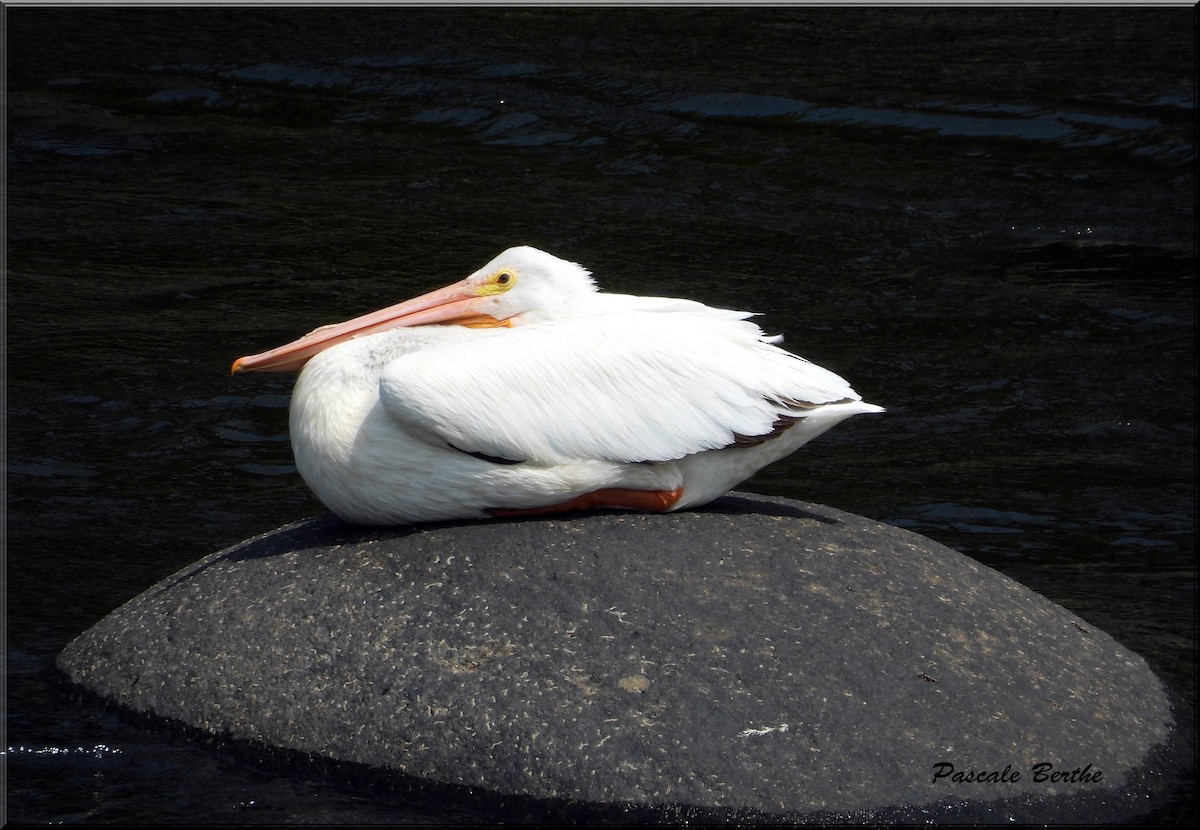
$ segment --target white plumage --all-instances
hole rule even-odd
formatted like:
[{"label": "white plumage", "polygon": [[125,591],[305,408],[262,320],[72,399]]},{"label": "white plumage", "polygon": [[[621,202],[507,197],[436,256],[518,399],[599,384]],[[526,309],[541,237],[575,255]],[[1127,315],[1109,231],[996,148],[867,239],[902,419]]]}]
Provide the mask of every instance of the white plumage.
[{"label": "white plumage", "polygon": [[777,347],[743,312],[716,309],[688,300],[598,293],[586,270],[534,248],[512,248],[460,283],[342,324],[323,327],[289,345],[236,361],[234,372],[303,369],[291,400],[291,436],[298,469],[319,498],[347,522],[391,524],[608,506],[667,511],[703,504],[852,415],[883,410],[862,400],[841,377]]}]

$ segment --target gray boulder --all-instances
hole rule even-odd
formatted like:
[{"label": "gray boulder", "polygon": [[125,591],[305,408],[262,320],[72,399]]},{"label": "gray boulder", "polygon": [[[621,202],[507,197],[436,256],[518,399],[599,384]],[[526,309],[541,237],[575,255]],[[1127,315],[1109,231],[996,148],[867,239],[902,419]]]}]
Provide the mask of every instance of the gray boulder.
[{"label": "gray boulder", "polygon": [[1116,819],[1148,809],[1146,791],[1176,728],[1165,689],[1143,659],[1081,619],[1010,579],[922,536],[820,505],[734,493],[699,511],[660,515],[602,512],[567,517],[389,528],[354,528],[326,516],[302,521],[212,555],[153,586],[70,643],[57,664],[72,681],[129,709],[177,721],[208,733],[288,749],[432,782],[562,803],[690,810],[696,815],[781,815],[796,819],[1047,821]]}]

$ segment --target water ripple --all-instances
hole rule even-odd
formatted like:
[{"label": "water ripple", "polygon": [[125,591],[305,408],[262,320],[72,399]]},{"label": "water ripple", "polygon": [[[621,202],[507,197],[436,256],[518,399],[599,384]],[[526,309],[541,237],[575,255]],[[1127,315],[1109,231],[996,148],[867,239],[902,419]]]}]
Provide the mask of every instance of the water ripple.
[{"label": "water ripple", "polygon": [[702,119],[779,119],[794,123],[873,128],[892,128],[913,132],[927,132],[948,137],[1009,138],[1060,143],[1069,147],[1094,147],[1114,145],[1132,149],[1136,152],[1176,163],[1191,160],[1192,143],[1175,137],[1161,136],[1166,126],[1156,118],[1039,109],[1020,105],[971,103],[917,102],[906,108],[883,108],[851,105],[830,107],[781,96],[740,93],[702,93],[673,101],[665,106],[666,111]]}]

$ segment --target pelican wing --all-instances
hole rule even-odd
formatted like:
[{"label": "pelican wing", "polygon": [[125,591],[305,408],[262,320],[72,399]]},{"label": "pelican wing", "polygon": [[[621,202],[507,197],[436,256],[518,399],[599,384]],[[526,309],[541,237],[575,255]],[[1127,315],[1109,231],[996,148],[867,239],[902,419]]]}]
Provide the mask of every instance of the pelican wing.
[{"label": "pelican wing", "polygon": [[406,425],[419,427],[463,451],[499,459],[555,463],[587,458],[628,462],[670,460],[772,434],[785,418],[798,418],[822,404],[860,399],[844,379],[771,344],[756,325],[733,315],[626,311],[497,330],[482,330],[399,356],[385,367],[380,380],[380,399],[390,415]]}]

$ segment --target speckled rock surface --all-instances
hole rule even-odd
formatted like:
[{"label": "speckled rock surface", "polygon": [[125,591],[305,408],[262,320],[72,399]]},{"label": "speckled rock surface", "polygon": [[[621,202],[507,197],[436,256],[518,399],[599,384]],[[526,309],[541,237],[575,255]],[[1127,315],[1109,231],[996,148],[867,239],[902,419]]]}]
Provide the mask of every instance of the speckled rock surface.
[{"label": "speckled rock surface", "polygon": [[325,516],[306,520],[212,555],[147,590],[76,639],[60,656],[59,667],[71,680],[130,709],[172,719],[212,733],[492,792],[600,804],[670,805],[805,816],[953,816],[987,820],[1073,820],[1110,819],[1137,809],[1151,756],[1174,731],[1166,691],[1144,660],[1069,612],[1005,577],[919,535],[826,507],[734,493],[701,511],[663,515],[600,513],[562,518],[385,529],[351,528]]}]

